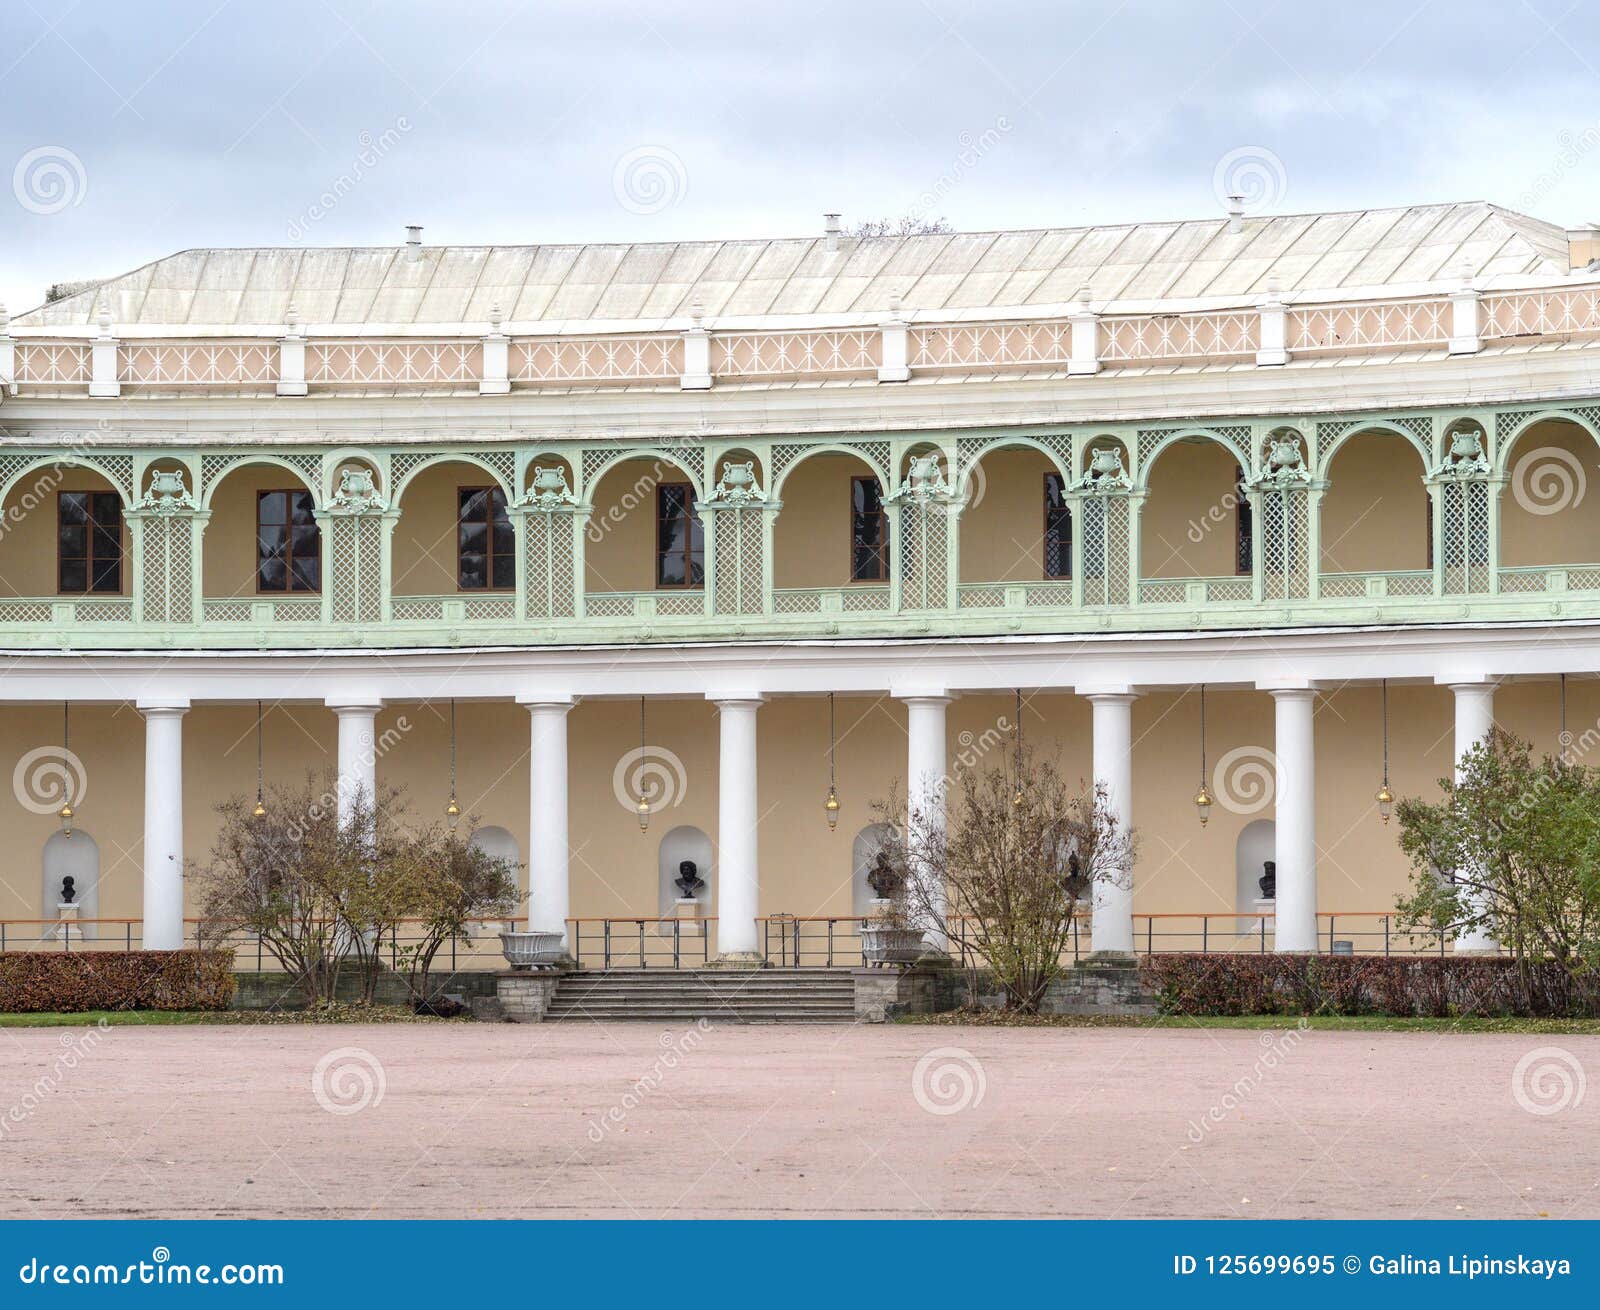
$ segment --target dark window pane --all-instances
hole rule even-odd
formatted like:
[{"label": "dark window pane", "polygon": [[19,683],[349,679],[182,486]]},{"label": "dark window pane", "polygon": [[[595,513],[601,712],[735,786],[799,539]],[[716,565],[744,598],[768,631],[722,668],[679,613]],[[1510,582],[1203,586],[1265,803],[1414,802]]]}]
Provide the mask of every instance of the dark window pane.
[{"label": "dark window pane", "polygon": [[492,550],[496,555],[515,556],[515,536],[513,526],[506,520],[502,519],[493,525],[492,534]]},{"label": "dark window pane", "polygon": [[488,544],[488,527],[483,523],[464,522],[459,525],[458,535],[459,549],[462,553],[472,553],[481,554],[485,552]]},{"label": "dark window pane", "polygon": [[488,494],[490,509],[493,519],[497,521],[508,521],[506,497],[503,490],[497,487],[489,490]]},{"label": "dark window pane", "polygon": [[94,494],[91,511],[94,522],[113,530],[120,541],[122,517],[120,497],[114,493],[103,492]]},{"label": "dark window pane", "polygon": [[281,555],[284,551],[286,530],[283,526],[263,525],[258,532],[258,555],[264,557]]},{"label": "dark window pane", "polygon": [[283,560],[276,558],[267,558],[260,561],[258,565],[258,589],[264,592],[285,590],[287,574]]},{"label": "dark window pane", "polygon": [[121,556],[121,534],[119,529],[102,526],[97,526],[92,529],[91,551],[95,558],[115,559]]},{"label": "dark window pane", "polygon": [[463,521],[481,522],[485,520],[488,509],[487,493],[482,489],[462,488],[459,493],[459,518]]},{"label": "dark window pane", "polygon": [[85,559],[63,559],[59,562],[59,590],[64,593],[83,592],[87,590],[88,578],[88,565]]},{"label": "dark window pane", "polygon": [[120,593],[121,589],[121,576],[120,559],[96,560],[93,567],[92,589],[96,592]]},{"label": "dark window pane", "polygon": [[701,586],[704,582],[704,558],[702,554],[692,557],[690,569],[690,586]]},{"label": "dark window pane", "polygon": [[258,499],[258,522],[262,524],[283,524],[287,522],[287,494],[280,491],[262,493]]},{"label": "dark window pane", "polygon": [[292,562],[290,574],[290,590],[303,592],[319,590],[320,581],[320,562],[313,557],[302,558],[297,556]]},{"label": "dark window pane", "polygon": [[480,553],[469,554],[464,552],[459,558],[458,575],[458,586],[463,589],[483,589],[487,585],[486,562],[485,556]]},{"label": "dark window pane", "polygon": [[684,586],[686,577],[683,556],[679,554],[662,553],[658,557],[657,586]]},{"label": "dark window pane", "polygon": [[292,508],[292,521],[297,525],[305,524],[315,526],[314,502],[311,493],[307,491],[294,492]]},{"label": "dark window pane", "polygon": [[291,529],[291,547],[296,558],[317,556],[320,552],[320,530],[316,523],[303,525],[298,524]]},{"label": "dark window pane", "polygon": [[492,560],[492,586],[499,589],[512,589],[515,585],[514,556],[509,554],[497,555]]},{"label": "dark window pane", "polygon": [[62,523],[58,528],[58,555],[74,557],[82,557],[88,554],[88,528],[81,524],[72,524]]},{"label": "dark window pane", "polygon": [[62,493],[58,499],[58,519],[64,523],[85,523],[88,517],[87,497],[86,493]]}]

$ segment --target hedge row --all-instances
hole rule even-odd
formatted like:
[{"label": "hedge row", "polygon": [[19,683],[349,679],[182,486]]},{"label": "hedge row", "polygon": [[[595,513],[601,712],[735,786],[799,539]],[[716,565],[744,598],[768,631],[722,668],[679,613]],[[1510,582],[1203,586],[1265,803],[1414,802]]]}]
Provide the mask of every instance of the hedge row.
[{"label": "hedge row", "polygon": [[0,955],[0,1013],[144,1010],[226,1010],[234,990],[234,962],[231,950],[116,951],[86,950],[70,952],[7,952]]},{"label": "hedge row", "polygon": [[1502,957],[1409,957],[1190,953],[1148,955],[1140,961],[1141,982],[1156,995],[1164,1013],[1196,1015],[1312,1014],[1444,1017],[1589,1017],[1600,1015],[1600,978],[1575,975],[1556,963],[1529,964]]}]

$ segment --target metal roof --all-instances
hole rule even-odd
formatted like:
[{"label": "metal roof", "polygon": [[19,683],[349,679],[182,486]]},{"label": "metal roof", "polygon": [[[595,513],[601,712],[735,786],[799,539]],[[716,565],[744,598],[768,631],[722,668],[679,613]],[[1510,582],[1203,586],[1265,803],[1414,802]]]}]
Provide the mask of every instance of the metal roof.
[{"label": "metal roof", "polygon": [[1453,280],[1465,270],[1475,281],[1568,275],[1567,242],[1563,228],[1481,201],[1390,209],[1243,218],[1240,232],[1229,232],[1227,219],[1098,227],[840,239],[831,252],[824,237],[633,244],[344,248],[196,249],[173,254],[13,320],[32,327],[87,327],[103,301],[118,328],[282,324],[292,307],[308,325],[487,323],[495,305],[511,323],[656,320],[685,315],[697,300],[710,318],[883,314],[897,297],[915,314],[1069,303],[1087,286],[1096,302],[1241,301],[1263,294],[1274,279],[1283,293],[1361,291]]}]

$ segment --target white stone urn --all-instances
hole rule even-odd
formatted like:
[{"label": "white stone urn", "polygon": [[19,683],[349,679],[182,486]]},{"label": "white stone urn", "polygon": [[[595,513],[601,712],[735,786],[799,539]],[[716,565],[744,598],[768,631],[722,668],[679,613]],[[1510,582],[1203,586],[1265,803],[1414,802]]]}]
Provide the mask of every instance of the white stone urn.
[{"label": "white stone urn", "polygon": [[885,925],[870,920],[863,923],[861,930],[862,956],[865,964],[911,964],[916,962],[926,951],[923,933],[919,930]]},{"label": "white stone urn", "polygon": [[561,933],[550,931],[507,931],[499,934],[505,958],[513,970],[538,969],[553,969],[558,966],[563,952]]}]

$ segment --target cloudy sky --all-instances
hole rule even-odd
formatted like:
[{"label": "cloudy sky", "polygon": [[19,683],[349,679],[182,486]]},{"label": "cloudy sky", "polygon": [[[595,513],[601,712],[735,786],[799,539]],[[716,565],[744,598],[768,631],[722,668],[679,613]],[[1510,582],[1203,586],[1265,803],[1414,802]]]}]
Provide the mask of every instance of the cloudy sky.
[{"label": "cloudy sky", "polygon": [[1600,37],[1575,0],[1306,3],[1140,4],[932,0],[723,5],[388,0],[7,0],[0,12],[0,198],[0,297],[14,313],[38,303],[50,282],[114,274],[187,246],[389,244],[418,222],[431,244],[795,235],[819,230],[823,210],[842,210],[846,222],[912,212],[965,230],[1215,215],[1228,189],[1244,190],[1258,213],[1485,198],[1562,223],[1600,216]]}]

